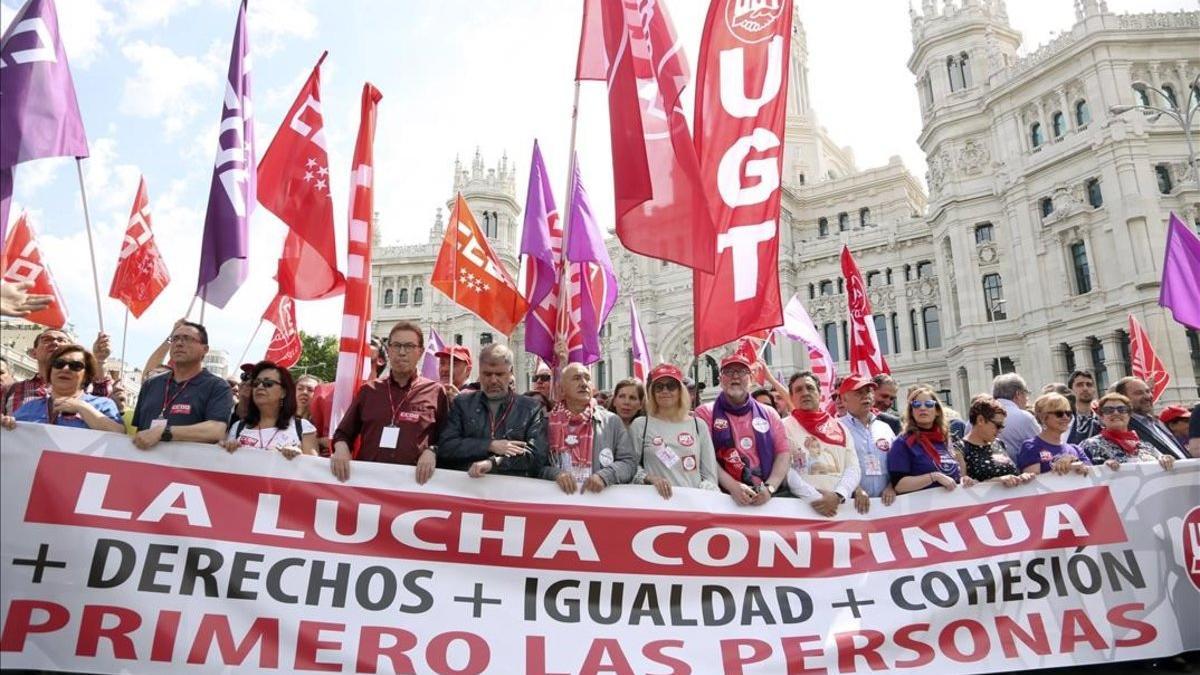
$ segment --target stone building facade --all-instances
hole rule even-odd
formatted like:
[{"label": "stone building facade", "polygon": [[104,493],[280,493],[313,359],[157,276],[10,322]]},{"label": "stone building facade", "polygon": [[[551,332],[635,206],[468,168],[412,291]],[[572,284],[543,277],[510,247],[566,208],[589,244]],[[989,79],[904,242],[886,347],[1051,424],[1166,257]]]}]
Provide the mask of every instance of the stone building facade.
[{"label": "stone building facade", "polygon": [[[1009,25],[1004,0],[926,0],[910,19],[914,50],[909,60],[924,124],[918,142],[929,160],[925,187],[894,157],[884,166],[859,170],[850,149],[837,145],[819,124],[808,96],[806,43],[802,25],[795,21],[786,138],[780,265],[784,301],[799,293],[844,371],[848,345],[846,302],[838,257],[843,243],[851,248],[867,282],[878,334],[894,375],[903,383],[929,382],[957,407],[989,386],[995,373],[1020,371],[1032,385],[1063,379],[1075,367],[1096,369],[1103,385],[1129,373],[1127,315],[1136,315],[1174,378],[1163,400],[1195,400],[1200,372],[1200,337],[1175,323],[1157,304],[1166,222],[1171,210],[1200,229],[1200,183],[1188,164],[1182,129],[1166,117],[1155,120],[1138,112],[1111,115],[1110,106],[1140,102],[1132,83],[1146,81],[1186,104],[1189,84],[1200,72],[1200,12],[1113,15],[1101,0],[1075,0],[1076,23],[1046,45],[1020,57],[1021,35]],[[613,236],[608,242],[623,295],[604,330],[607,351],[593,372],[602,389],[632,373],[627,297],[635,298],[653,355],[689,369],[698,380],[713,384],[721,352],[692,357],[691,274],[686,269],[630,253]],[[439,212],[427,244],[377,249],[373,268],[377,334],[399,318],[415,319],[474,349],[501,336],[427,287],[428,277],[445,229]],[[469,170],[456,162],[454,180],[510,271],[517,271],[521,208],[516,199],[515,170],[505,158],[489,170],[477,152]],[[786,372],[807,366],[803,348],[786,342],[767,349],[771,367]],[[518,349],[518,387],[526,384],[530,360]]]}]

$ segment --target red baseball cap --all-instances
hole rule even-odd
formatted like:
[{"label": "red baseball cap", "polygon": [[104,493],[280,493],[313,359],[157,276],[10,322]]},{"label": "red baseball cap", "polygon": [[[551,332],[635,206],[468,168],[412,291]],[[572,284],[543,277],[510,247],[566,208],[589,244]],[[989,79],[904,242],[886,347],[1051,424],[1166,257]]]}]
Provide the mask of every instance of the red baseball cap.
[{"label": "red baseball cap", "polygon": [[720,370],[724,370],[731,365],[741,365],[749,369],[751,368],[751,363],[746,356],[738,352],[735,352],[725,357],[724,357],[720,363]]},{"label": "red baseball cap", "polygon": [[461,345],[452,345],[454,346],[445,347],[434,353],[437,358],[447,357],[448,359],[452,355],[455,360],[461,360],[470,365],[473,361],[472,354],[469,347]]},{"label": "red baseball cap", "polygon": [[869,378],[856,374],[847,376],[843,379],[838,389],[838,396],[843,395],[851,391],[855,391],[864,387],[876,387],[875,383]]},{"label": "red baseball cap", "polygon": [[1180,419],[1190,419],[1191,415],[1190,411],[1186,407],[1175,405],[1170,405],[1163,409],[1159,416],[1160,421],[1165,424],[1169,424]]},{"label": "red baseball cap", "polygon": [[648,378],[648,382],[652,383],[660,379],[667,378],[675,380],[683,386],[683,372],[677,367],[670,364],[660,364],[651,370]]}]

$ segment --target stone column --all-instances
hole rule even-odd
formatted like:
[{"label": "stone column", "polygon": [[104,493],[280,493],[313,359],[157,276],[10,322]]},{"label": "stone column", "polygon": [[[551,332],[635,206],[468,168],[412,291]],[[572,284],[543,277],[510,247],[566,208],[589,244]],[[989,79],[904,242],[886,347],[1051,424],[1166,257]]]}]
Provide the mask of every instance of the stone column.
[{"label": "stone column", "polygon": [[1060,101],[1061,113],[1063,114],[1065,123],[1064,135],[1075,128],[1073,117],[1070,110],[1066,93],[1065,88],[1060,88],[1056,90]]},{"label": "stone column", "polygon": [[1121,348],[1122,336],[1118,331],[1111,331],[1100,338],[1104,350],[1105,366],[1108,372],[1110,382],[1114,382],[1119,379],[1130,374],[1128,364],[1124,361]]},{"label": "stone column", "polygon": [[1095,372],[1095,364],[1093,363],[1089,340],[1085,338],[1068,343],[1074,353],[1075,366],[1077,370],[1086,370]]},{"label": "stone column", "polygon": [[1057,343],[1052,348],[1054,375],[1055,381],[1065,382],[1069,376],[1069,371],[1067,367],[1067,346],[1061,343]]}]

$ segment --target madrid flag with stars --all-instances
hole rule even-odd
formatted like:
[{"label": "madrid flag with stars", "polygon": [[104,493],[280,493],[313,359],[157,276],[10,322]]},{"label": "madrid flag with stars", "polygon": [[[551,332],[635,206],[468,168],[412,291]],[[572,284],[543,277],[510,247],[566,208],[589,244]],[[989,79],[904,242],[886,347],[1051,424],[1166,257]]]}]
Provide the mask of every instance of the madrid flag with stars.
[{"label": "madrid flag with stars", "polygon": [[515,282],[480,230],[465,200],[459,193],[456,198],[444,240],[431,275],[431,284],[461,306],[479,317],[505,335],[509,336],[524,317],[528,306],[518,290]]}]

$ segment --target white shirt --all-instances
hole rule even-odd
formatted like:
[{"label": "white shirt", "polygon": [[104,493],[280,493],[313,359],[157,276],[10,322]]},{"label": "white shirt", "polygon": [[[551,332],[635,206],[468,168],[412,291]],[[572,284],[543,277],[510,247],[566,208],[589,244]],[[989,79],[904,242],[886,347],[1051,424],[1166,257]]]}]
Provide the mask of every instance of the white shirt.
[{"label": "white shirt", "polygon": [[[240,435],[234,436],[240,423],[235,423],[230,429],[227,436],[227,440],[238,440],[239,446],[245,448],[258,448],[275,450],[287,446],[301,447],[301,439],[296,437],[294,420],[284,429],[273,428],[265,429],[252,429],[246,426],[242,429]],[[300,419],[303,434],[316,434],[316,428],[309,420]]]}]

